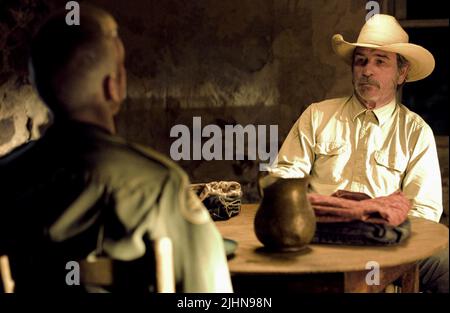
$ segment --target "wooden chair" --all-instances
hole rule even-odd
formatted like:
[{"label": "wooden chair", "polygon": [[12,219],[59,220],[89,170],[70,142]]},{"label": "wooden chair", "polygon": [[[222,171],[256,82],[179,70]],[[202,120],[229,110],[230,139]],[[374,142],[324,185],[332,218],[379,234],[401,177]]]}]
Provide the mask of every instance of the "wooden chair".
[{"label": "wooden chair", "polygon": [[[142,257],[136,260],[128,261],[120,261],[105,257],[89,257],[85,259],[73,262],[78,265],[79,275],[79,284],[83,286],[88,292],[124,292],[128,293],[137,292],[147,292],[170,293],[175,292],[175,283],[172,244],[170,238],[164,237],[151,242],[151,247],[147,247],[147,253]],[[12,278],[8,256],[0,256],[0,276],[5,294],[14,292],[14,282]],[[70,285],[66,289],[70,292]]]},{"label": "wooden chair", "polygon": [[14,291],[14,281],[12,278],[10,266],[9,261],[9,259],[7,255],[4,255],[0,256],[0,276],[2,285],[1,286],[4,293],[13,293]]},{"label": "wooden chair", "polygon": [[[90,259],[88,258],[80,261],[80,280],[82,285],[91,287],[91,290],[95,292],[96,286],[112,290],[129,292],[133,290],[142,290],[142,286],[155,285],[149,292],[166,293],[171,293],[175,292],[175,283],[172,244],[169,238],[165,237],[152,241],[152,253],[148,254],[142,258],[132,261],[119,261],[104,257]],[[113,286],[120,286],[118,290]],[[140,286],[137,286],[138,282]]]}]

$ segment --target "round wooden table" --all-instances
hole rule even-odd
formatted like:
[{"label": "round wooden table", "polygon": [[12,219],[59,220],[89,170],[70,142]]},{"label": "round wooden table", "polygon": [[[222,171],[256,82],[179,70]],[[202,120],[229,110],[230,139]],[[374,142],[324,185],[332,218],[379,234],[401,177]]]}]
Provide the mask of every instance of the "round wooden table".
[{"label": "round wooden table", "polygon": [[[239,290],[247,291],[245,286],[252,289],[255,284],[262,284],[266,281],[275,288],[283,288],[289,285],[299,290],[306,291],[377,292],[382,290],[394,280],[401,279],[403,292],[418,292],[418,270],[417,261],[428,257],[448,247],[448,228],[444,225],[420,218],[411,217],[412,232],[410,238],[398,245],[392,246],[355,246],[320,244],[311,244],[303,251],[292,253],[275,253],[265,251],[254,233],[253,222],[257,209],[257,205],[242,205],[241,214],[226,221],[215,222],[218,228],[224,238],[232,239],[238,242],[238,247],[234,257],[229,262],[229,267],[235,283],[243,285],[234,287]],[[380,283],[376,285],[367,285],[366,277],[373,267],[369,266],[374,262],[380,267]],[[278,281],[281,287],[275,287]]]}]

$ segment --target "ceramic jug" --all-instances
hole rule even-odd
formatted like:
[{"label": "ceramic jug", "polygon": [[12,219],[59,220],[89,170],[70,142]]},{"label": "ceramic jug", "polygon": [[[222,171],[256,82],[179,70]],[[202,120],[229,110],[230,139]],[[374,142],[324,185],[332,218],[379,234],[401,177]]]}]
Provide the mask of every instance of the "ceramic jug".
[{"label": "ceramic jug", "polygon": [[262,199],[254,221],[254,227],[255,233],[260,242],[268,249],[278,251],[295,251],[300,250],[305,247],[312,239],[314,235],[316,227],[316,220],[314,212],[306,196],[307,192],[309,178],[282,178],[267,176],[262,179],[266,182],[263,184],[261,178],[259,181],[259,186]]}]

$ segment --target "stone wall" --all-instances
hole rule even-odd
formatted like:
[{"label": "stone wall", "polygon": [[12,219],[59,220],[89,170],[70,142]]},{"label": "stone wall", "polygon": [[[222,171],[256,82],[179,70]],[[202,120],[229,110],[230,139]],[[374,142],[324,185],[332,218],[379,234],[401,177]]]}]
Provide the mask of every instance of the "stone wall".
[{"label": "stone wall", "polygon": [[[349,93],[350,71],[333,53],[330,44],[330,38],[337,31],[353,38],[364,21],[366,11],[360,1],[305,1],[280,0],[276,1],[232,0],[228,1],[193,1],[181,3],[176,1],[147,1],[128,9],[125,3],[114,6],[116,15],[123,26],[121,31],[128,51],[129,86],[129,97],[118,117],[119,132],[128,138],[150,145],[167,154],[174,139],[169,136],[171,127],[177,124],[184,124],[191,128],[193,116],[201,116],[203,125],[211,123],[219,125],[279,125],[279,145],[283,141],[289,130],[304,108],[312,102]],[[254,161],[200,161],[180,161],[194,182],[218,180],[237,180],[243,185],[246,201],[257,201],[256,178],[258,171],[258,163]],[[156,6],[158,14],[152,13]]]},{"label": "stone wall", "polygon": [[[118,132],[127,139],[149,145],[168,155],[174,138],[170,138],[170,129],[177,124],[184,124],[191,128],[193,116],[201,116],[202,124],[231,125],[278,125],[278,143],[282,143],[290,128],[306,106],[315,101],[345,95],[351,92],[351,70],[333,54],[330,43],[331,36],[337,32],[354,41],[366,15],[365,1],[355,0],[208,0],[177,1],[173,0],[143,0],[123,1],[97,0],[91,1],[109,10],[118,20],[122,37],[127,50],[128,96],[117,119]],[[26,44],[35,25],[46,13],[64,5],[66,1],[50,0],[6,0],[0,9],[0,155],[38,135],[40,129],[48,119],[48,113],[33,93],[26,79]],[[180,161],[194,182],[218,180],[237,180],[243,185],[246,201],[258,200],[255,184],[258,171],[258,161],[197,161]],[[448,159],[448,136],[446,148],[440,144],[440,154]],[[443,171],[447,186],[446,201],[448,208],[448,165]]]},{"label": "stone wall", "polygon": [[31,34],[31,30],[35,28],[41,18],[48,12],[49,8],[40,1],[18,0],[1,0],[0,5],[0,157],[28,140],[38,138],[40,134],[40,128],[48,123],[48,111],[29,84],[27,70],[28,53],[27,48]]}]

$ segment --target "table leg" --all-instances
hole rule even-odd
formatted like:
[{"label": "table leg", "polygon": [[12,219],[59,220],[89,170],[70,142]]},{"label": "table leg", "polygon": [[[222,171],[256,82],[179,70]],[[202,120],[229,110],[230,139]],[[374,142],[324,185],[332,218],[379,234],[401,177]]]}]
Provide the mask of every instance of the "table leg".
[{"label": "table leg", "polygon": [[405,271],[401,278],[402,290],[403,293],[418,293],[419,291],[419,268],[418,264],[414,264],[406,271]]}]

